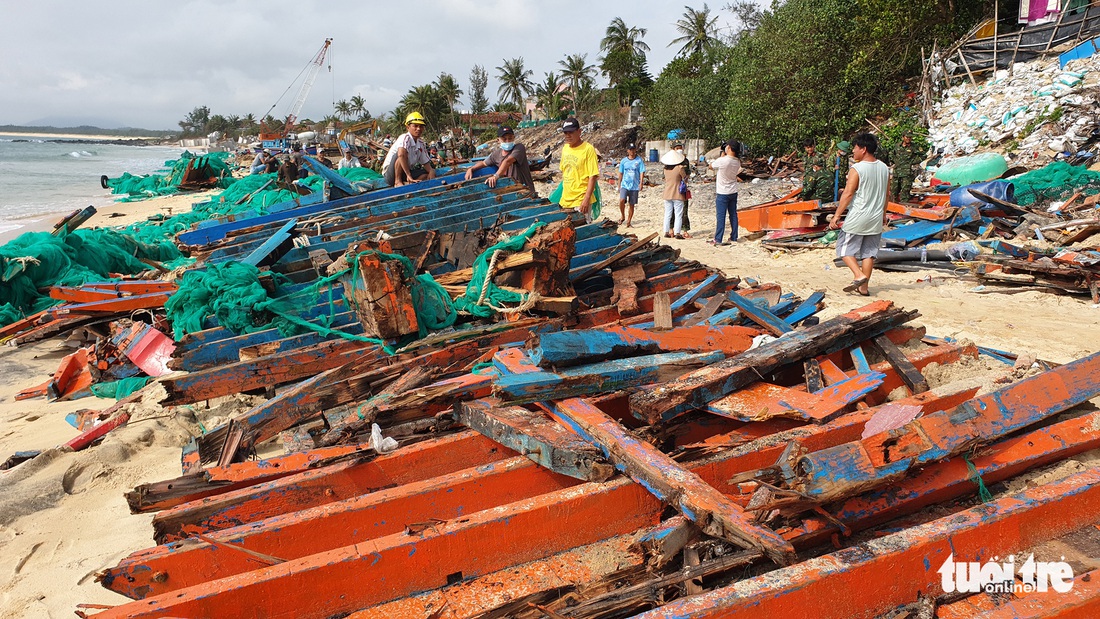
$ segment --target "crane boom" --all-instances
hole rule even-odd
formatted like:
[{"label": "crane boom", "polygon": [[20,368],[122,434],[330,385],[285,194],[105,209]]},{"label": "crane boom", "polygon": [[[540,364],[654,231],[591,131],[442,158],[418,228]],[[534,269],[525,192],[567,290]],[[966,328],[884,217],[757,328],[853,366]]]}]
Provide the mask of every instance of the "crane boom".
[{"label": "crane boom", "polygon": [[323,66],[327,51],[331,44],[333,38],[326,38],[321,48],[317,53],[307,69],[305,78],[300,88],[286,121],[284,132],[284,138],[292,131],[302,108],[320,69]]}]

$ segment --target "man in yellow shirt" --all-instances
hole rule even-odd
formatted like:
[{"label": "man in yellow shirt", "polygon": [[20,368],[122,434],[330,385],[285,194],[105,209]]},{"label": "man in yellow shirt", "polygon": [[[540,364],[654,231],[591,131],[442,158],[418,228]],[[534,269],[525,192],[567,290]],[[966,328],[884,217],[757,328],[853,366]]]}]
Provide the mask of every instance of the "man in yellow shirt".
[{"label": "man in yellow shirt", "polygon": [[571,117],[564,121],[562,128],[566,142],[563,146],[559,167],[562,172],[562,194],[559,205],[564,208],[578,208],[588,222],[592,221],[592,204],[599,173],[598,158],[594,147],[589,143],[584,141],[581,136],[580,125],[576,118]]}]

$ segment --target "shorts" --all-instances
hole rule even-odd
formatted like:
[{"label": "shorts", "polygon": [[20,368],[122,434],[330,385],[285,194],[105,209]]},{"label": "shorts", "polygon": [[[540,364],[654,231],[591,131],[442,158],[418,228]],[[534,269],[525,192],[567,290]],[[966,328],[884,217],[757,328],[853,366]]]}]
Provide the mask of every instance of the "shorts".
[{"label": "shorts", "polygon": [[881,242],[881,234],[865,235],[850,234],[842,230],[838,234],[836,242],[836,253],[837,257],[842,258],[846,256],[853,256],[858,260],[862,260],[868,258],[876,258],[878,254]]},{"label": "shorts", "polygon": [[619,193],[620,201],[627,201],[631,205],[637,205],[639,197],[640,190],[631,190],[620,187]]},{"label": "shorts", "polygon": [[[383,169],[383,177],[387,185],[391,187],[395,186],[395,166],[393,165]],[[418,166],[411,168],[411,178],[415,180],[419,180],[427,178],[428,172],[423,166]]]}]

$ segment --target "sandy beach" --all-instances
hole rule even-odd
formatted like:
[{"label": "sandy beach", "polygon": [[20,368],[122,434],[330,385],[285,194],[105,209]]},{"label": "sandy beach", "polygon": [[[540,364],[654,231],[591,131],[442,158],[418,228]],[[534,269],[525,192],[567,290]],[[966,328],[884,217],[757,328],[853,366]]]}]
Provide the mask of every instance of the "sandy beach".
[{"label": "sandy beach", "polygon": [[[151,402],[135,406],[134,419],[94,448],[75,453],[53,449],[78,434],[65,420],[65,415],[80,409],[104,409],[114,402],[95,398],[48,404],[41,398],[15,402],[14,394],[47,380],[69,348],[56,338],[30,346],[0,349],[0,458],[21,450],[45,450],[44,455],[0,476],[0,572],[8,576],[0,587],[0,617],[70,617],[79,603],[120,604],[127,600],[95,583],[94,575],[131,552],[152,546],[151,515],[131,515],[122,494],[139,484],[171,478],[180,474],[180,447],[200,429],[195,419],[205,419],[209,428],[222,416],[249,404],[245,401],[212,402],[213,411],[200,406],[167,414]],[[1100,350],[1100,310],[1084,299],[1032,292],[1013,295],[972,293],[975,283],[932,273],[878,273],[871,283],[872,300],[886,298],[903,307],[919,309],[929,334],[953,337],[1061,363]],[[851,275],[832,264],[832,249],[775,254],[750,241],[716,248],[704,242],[713,235],[713,184],[692,185],[695,196],[691,209],[694,238],[687,240],[659,239],[680,251],[682,256],[723,270],[726,274],[779,283],[785,290],[804,296],[815,290],[827,290],[823,319],[866,304],[867,300],[841,292]],[[184,194],[103,208],[88,225],[124,225],[158,213],[171,214],[203,200],[208,194]],[[644,188],[631,232],[640,236],[659,231],[663,208],[659,187]],[[790,185],[782,181],[744,187],[743,203],[758,203],[786,192]],[[972,370],[985,373],[998,369],[984,359]],[[617,204],[607,204],[603,215],[617,218]],[[1074,467],[1061,465],[1068,474]],[[549,187],[538,188],[546,196]]]}]

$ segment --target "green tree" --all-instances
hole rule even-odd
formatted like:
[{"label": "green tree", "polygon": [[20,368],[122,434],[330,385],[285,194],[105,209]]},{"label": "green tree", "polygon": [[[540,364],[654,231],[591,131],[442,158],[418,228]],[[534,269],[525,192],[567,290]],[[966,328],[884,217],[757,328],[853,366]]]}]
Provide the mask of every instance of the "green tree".
[{"label": "green tree", "polygon": [[563,110],[565,107],[565,101],[561,94],[561,82],[555,72],[552,71],[545,74],[543,81],[536,85],[535,90],[535,94],[538,106],[543,109],[548,119],[561,119]]},{"label": "green tree", "polygon": [[[632,93],[639,89],[641,78],[638,71],[645,66],[646,53],[651,49],[642,39],[647,33],[647,29],[627,26],[622,18],[616,17],[607,28],[600,44],[603,54],[599,59],[601,73],[607,77],[610,85],[619,95],[620,105],[624,102],[624,93]],[[619,88],[624,81],[633,81],[624,88]],[[625,94],[627,100],[632,96]]]},{"label": "green tree", "polygon": [[434,83],[434,86],[436,90],[447,105],[451,126],[457,125],[454,114],[454,109],[463,93],[458,83],[450,73],[442,72]]},{"label": "green tree", "polygon": [[254,114],[250,113],[241,119],[239,127],[242,132],[246,135],[251,135],[255,133],[258,127],[258,123]]},{"label": "green tree", "polygon": [[486,70],[481,65],[475,65],[471,71],[470,76],[470,103],[472,114],[483,114],[488,110],[489,104],[488,100],[485,94],[488,82],[488,76]]},{"label": "green tree", "polygon": [[682,35],[674,40],[667,46],[681,45],[678,55],[684,56],[707,55],[719,42],[716,26],[718,15],[712,16],[708,5],[704,3],[703,10],[697,10],[686,5],[684,15],[675,23],[676,31]]},{"label": "green tree", "polygon": [[946,45],[968,30],[981,16],[984,4],[976,0],[945,3],[934,0],[789,0],[764,12],[755,30],[743,32],[719,63],[719,71],[729,83],[719,130],[726,135],[735,135],[770,153],[788,151],[805,138],[828,140],[844,138],[866,126],[866,119],[881,114],[891,114],[905,91],[907,79],[921,74],[920,47],[930,48],[934,40]]},{"label": "green tree", "polygon": [[208,106],[200,106],[195,108],[178,123],[182,130],[182,135],[186,136],[203,135],[207,134],[206,126],[211,117],[210,110]]},{"label": "green tree", "polygon": [[365,101],[361,95],[357,94],[348,100],[349,107],[348,111],[350,115],[354,115],[358,121],[368,120],[372,117],[366,107]]},{"label": "green tree", "polygon": [[340,117],[344,119],[350,119],[353,114],[351,102],[341,99],[334,104],[334,112]]},{"label": "green tree", "polygon": [[523,56],[505,61],[503,65],[496,67],[498,72],[497,78],[501,83],[498,89],[498,95],[501,103],[511,103],[518,108],[522,108],[525,97],[533,92],[533,86],[530,79],[533,75],[532,71],[525,68]]},{"label": "green tree", "polygon": [[587,54],[573,54],[566,57],[558,63],[563,68],[562,77],[569,86],[574,114],[579,116],[581,107],[579,97],[579,92],[583,86],[593,86],[594,78],[597,73],[596,67],[587,63]]},{"label": "green tree", "polygon": [[720,139],[720,122],[722,118],[723,102],[730,88],[728,77],[724,73],[702,68],[690,58],[677,57],[667,65],[650,90],[645,112],[647,135],[662,135],[673,129],[684,129],[692,137],[715,141]]},{"label": "green tree", "polygon": [[433,135],[438,135],[444,123],[444,119],[447,115],[448,105],[437,88],[432,83],[414,87],[400,100],[398,109],[403,113],[399,114],[403,118],[405,114],[414,111],[418,111],[424,116],[429,132]]}]

